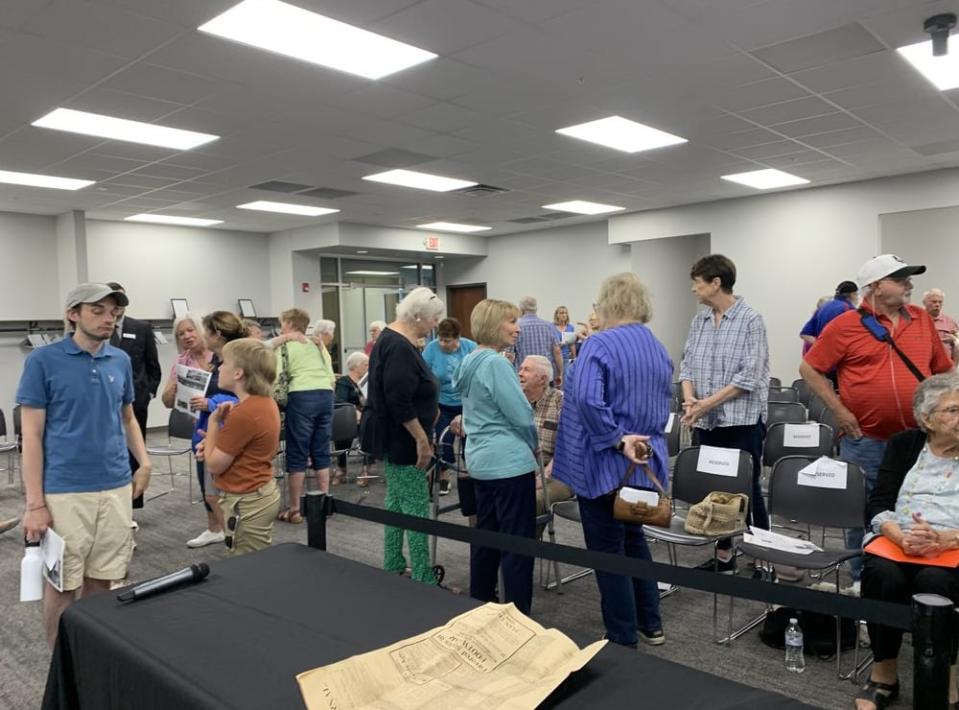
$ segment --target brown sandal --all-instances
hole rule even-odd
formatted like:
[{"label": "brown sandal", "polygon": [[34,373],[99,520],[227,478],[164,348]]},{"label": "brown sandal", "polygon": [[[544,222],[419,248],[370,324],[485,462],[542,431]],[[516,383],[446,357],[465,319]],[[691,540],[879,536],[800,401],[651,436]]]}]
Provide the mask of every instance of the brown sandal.
[{"label": "brown sandal", "polygon": [[892,684],[883,683],[869,679],[866,683],[855,696],[857,700],[865,700],[874,704],[877,710],[884,710],[887,706],[898,698],[899,694],[899,682]]},{"label": "brown sandal", "polygon": [[304,519],[300,512],[296,511],[291,511],[286,521],[291,524],[302,524],[304,521]]}]

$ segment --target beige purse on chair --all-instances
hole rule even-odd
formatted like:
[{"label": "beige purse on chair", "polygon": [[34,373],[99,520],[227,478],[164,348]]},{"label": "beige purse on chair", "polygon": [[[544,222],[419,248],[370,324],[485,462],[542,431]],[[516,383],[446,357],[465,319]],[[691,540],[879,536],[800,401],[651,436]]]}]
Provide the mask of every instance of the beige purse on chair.
[{"label": "beige purse on chair", "polygon": [[691,506],[685,523],[685,531],[691,534],[710,537],[730,535],[744,528],[749,499],[745,494],[734,494],[714,491],[708,494],[702,501]]}]

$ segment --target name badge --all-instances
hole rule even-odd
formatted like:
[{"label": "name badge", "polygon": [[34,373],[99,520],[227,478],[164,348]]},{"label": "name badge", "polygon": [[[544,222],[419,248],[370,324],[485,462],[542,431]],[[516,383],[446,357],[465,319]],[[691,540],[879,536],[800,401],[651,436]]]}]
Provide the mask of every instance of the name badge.
[{"label": "name badge", "polygon": [[123,333],[121,338],[135,340],[137,336],[133,333]]}]

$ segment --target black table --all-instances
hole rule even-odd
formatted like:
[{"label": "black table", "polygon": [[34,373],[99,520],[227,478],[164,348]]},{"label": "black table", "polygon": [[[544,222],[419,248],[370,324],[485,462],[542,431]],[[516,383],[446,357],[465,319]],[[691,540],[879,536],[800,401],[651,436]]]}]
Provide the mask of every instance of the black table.
[{"label": "black table", "polygon": [[[124,606],[111,593],[78,601],[64,613],[49,673],[43,706],[45,710],[129,708],[167,710],[174,708],[285,710],[304,707],[295,677],[300,672],[381,647],[441,625],[453,617],[478,606],[478,602],[292,542],[214,565],[206,582]],[[720,710],[735,708],[798,710],[807,705],[609,643],[585,668],[566,681],[547,701],[546,707],[563,708],[647,706]]]}]

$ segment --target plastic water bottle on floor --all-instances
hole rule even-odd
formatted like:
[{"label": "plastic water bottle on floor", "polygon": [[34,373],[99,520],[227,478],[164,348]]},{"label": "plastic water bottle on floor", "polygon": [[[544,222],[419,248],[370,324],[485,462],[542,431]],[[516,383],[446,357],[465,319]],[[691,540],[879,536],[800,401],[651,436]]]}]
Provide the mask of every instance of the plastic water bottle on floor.
[{"label": "plastic water bottle on floor", "polygon": [[788,627],[785,632],[785,666],[787,671],[798,673],[802,673],[805,668],[805,663],[803,650],[804,646],[803,634],[796,618],[790,618]]}]

